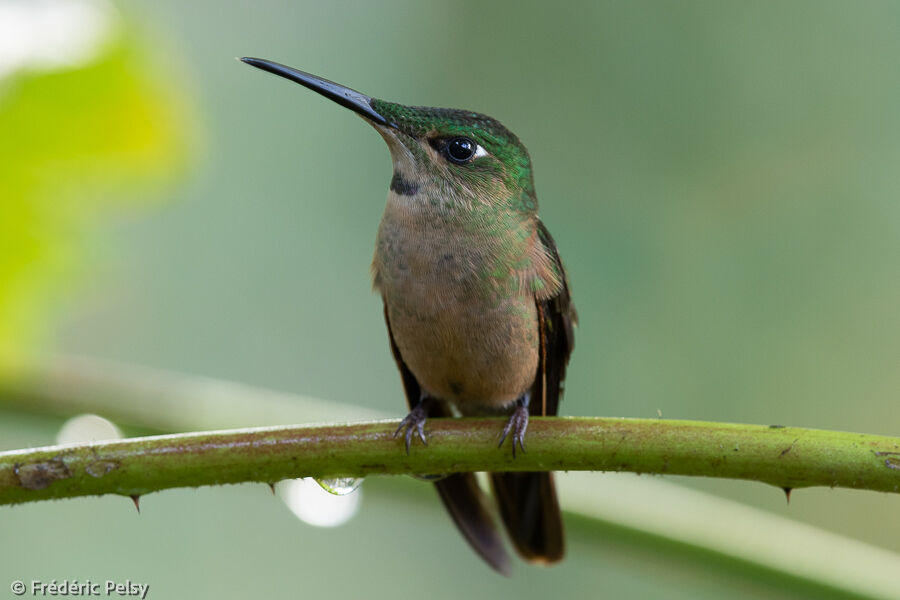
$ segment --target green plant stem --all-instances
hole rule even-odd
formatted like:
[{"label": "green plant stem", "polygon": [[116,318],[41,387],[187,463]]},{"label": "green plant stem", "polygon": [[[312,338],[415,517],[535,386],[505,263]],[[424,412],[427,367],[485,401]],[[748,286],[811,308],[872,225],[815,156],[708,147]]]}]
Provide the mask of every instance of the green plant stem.
[{"label": "green plant stem", "polygon": [[0,453],[0,505],[98,494],[140,495],[169,488],[244,482],[271,482],[298,477],[362,477],[371,475],[484,471],[533,471],[538,470],[625,471],[756,480],[784,488],[827,486],[897,492],[900,488],[900,438],[796,428],[665,420],[582,418],[532,418],[527,437],[527,451],[513,458],[508,443],[498,450],[497,441],[504,419],[431,419],[427,424],[428,447],[415,440],[407,456],[401,438],[393,438],[396,420],[342,425],[280,427],[157,436],[80,445],[58,446]]}]

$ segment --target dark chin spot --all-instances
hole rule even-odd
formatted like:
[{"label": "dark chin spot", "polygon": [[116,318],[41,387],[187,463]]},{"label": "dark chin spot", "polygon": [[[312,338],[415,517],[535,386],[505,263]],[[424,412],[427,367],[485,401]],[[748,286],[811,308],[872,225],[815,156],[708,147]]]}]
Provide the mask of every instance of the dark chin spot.
[{"label": "dark chin spot", "polygon": [[390,190],[400,195],[409,196],[417,194],[419,187],[417,183],[404,179],[399,173],[395,171],[390,184]]}]

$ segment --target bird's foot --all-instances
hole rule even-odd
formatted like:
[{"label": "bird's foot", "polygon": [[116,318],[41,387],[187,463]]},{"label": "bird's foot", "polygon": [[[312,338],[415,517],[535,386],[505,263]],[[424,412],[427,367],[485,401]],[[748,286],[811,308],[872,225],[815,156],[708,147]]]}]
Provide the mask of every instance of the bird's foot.
[{"label": "bird's foot", "polygon": [[522,452],[525,453],[524,438],[528,426],[529,416],[529,407],[530,395],[527,393],[516,401],[515,408],[506,425],[503,430],[498,448],[502,446],[509,433],[512,432],[512,449],[514,458],[516,454],[516,445],[518,444]]},{"label": "bird's foot", "polygon": [[428,398],[423,396],[418,403],[401,422],[396,431],[394,432],[393,437],[396,438],[405,427],[405,446],[408,455],[413,433],[415,432],[426,447],[427,443],[424,432],[424,426],[427,420],[428,406]]}]

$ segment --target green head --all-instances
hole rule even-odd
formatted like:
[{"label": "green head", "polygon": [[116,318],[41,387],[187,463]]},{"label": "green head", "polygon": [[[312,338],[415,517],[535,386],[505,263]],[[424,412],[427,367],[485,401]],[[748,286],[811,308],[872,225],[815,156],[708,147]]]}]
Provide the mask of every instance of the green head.
[{"label": "green head", "polygon": [[449,209],[465,206],[478,209],[501,208],[529,216],[535,215],[537,208],[530,161],[527,151],[515,135],[494,119],[485,115],[465,110],[407,106],[375,99],[335,83],[271,61],[253,58],[242,58],[246,63],[296,82],[356,112],[377,129],[389,146],[394,166],[391,190],[401,195],[414,196],[421,195]]}]

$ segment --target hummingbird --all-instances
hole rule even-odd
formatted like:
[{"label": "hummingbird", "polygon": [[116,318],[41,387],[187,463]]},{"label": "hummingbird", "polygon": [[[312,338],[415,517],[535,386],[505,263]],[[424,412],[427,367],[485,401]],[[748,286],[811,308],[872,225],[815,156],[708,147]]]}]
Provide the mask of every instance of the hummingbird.
[{"label": "hummingbird", "polygon": [[[523,143],[498,121],[486,115],[467,110],[402,105],[370,97],[339,84],[269,60],[245,57],[242,62],[300,84],[356,113],[377,130],[388,146],[394,166],[385,209],[378,229],[372,266],[373,286],[382,298],[391,350],[401,376],[409,411],[394,435],[403,433],[407,454],[414,435],[427,445],[424,427],[429,417],[508,415],[499,446],[510,436],[513,456],[517,446],[524,452],[529,416],[557,415],[567,363],[574,344],[573,329],[577,316],[569,294],[568,280],[553,239],[539,218],[530,157]],[[552,472],[504,472],[488,474],[500,517],[517,553],[528,562],[543,564],[557,563],[564,555],[564,532]],[[434,484],[448,512],[467,542],[492,568],[507,575],[511,566],[488,499],[473,473],[455,473],[437,479]]]}]

